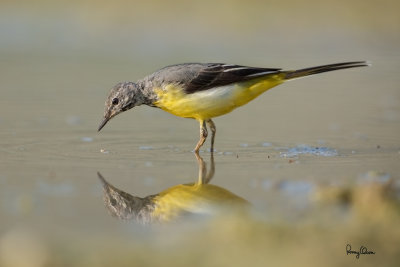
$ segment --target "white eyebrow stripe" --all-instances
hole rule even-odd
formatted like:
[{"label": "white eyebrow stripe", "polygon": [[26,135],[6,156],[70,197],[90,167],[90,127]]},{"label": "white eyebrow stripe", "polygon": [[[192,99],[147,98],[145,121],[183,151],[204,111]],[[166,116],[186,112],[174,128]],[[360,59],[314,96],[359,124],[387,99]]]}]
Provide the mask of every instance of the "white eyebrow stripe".
[{"label": "white eyebrow stripe", "polygon": [[266,75],[264,74],[269,74],[278,73],[275,71],[264,71],[266,72],[254,73],[256,74],[247,75],[247,77],[257,76]]},{"label": "white eyebrow stripe", "polygon": [[237,67],[235,68],[227,69],[222,72],[225,72],[234,71],[246,69],[250,69],[246,67]]}]

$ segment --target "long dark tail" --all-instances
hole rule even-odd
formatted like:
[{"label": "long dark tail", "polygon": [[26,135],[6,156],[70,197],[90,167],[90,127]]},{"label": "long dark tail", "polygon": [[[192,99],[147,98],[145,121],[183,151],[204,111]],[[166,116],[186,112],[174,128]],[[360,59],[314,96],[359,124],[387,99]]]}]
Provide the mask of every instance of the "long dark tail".
[{"label": "long dark tail", "polygon": [[361,67],[370,66],[369,62],[363,61],[358,61],[354,62],[348,62],[340,63],[325,65],[314,67],[306,68],[298,70],[290,71],[285,71],[281,72],[285,74],[284,79],[286,80],[293,79],[316,74],[326,72],[350,68]]}]

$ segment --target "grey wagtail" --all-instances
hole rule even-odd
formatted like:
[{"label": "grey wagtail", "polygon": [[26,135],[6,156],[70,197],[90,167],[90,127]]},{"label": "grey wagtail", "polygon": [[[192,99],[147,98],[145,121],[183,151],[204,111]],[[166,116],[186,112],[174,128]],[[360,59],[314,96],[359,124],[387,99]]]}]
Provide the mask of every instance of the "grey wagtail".
[{"label": "grey wagtail", "polygon": [[176,185],[156,194],[143,197],[132,195],[115,187],[109,183],[98,172],[98,176],[103,185],[103,198],[105,206],[113,217],[125,220],[134,220],[142,224],[161,223],[175,221],[184,215],[193,214],[207,215],[208,214],[214,214],[219,211],[230,211],[235,212],[245,211],[251,207],[250,203],[241,197],[219,186],[208,184],[203,184],[193,183]]},{"label": "grey wagtail", "polygon": [[156,107],[180,117],[197,119],[200,124],[200,138],[194,150],[196,154],[208,136],[206,123],[210,128],[212,133],[211,140],[211,151],[213,151],[216,128],[212,118],[226,114],[238,107],[244,105],[269,89],[289,80],[325,72],[350,68],[369,66],[366,61],[357,61],[332,64],[296,70],[283,70],[276,68],[263,68],[217,63],[189,63],[167,66],[136,82],[125,82],[119,83],[112,88],[105,103],[104,117],[98,128],[99,132],[109,120],[118,114],[140,105],[144,104],[152,107]]},{"label": "grey wagtail", "polygon": [[214,176],[215,168],[213,153],[210,153],[210,157],[211,169],[207,170],[206,164],[198,154],[195,154],[198,162],[199,170],[198,182],[192,183],[175,185],[159,193],[143,197],[134,196],[115,187],[106,181],[102,175],[98,172],[98,177],[103,185],[103,198],[105,205],[112,216],[126,220],[132,219],[144,224],[159,222],[162,223],[176,220],[187,214],[212,214],[219,211],[243,212],[250,208],[250,203],[246,200],[223,188],[209,183]]}]

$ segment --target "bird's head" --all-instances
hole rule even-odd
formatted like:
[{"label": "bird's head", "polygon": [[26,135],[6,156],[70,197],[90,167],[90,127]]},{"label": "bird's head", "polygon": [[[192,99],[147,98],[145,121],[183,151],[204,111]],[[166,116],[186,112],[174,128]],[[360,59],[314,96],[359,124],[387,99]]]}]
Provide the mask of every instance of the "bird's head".
[{"label": "bird's head", "polygon": [[105,105],[104,117],[99,126],[98,131],[102,129],[110,119],[114,117],[120,113],[130,109],[138,105],[142,104],[140,100],[142,98],[137,84],[132,82],[123,82],[119,83],[112,88],[106,100]]},{"label": "bird's head", "polygon": [[[118,218],[123,219],[132,219],[136,218],[146,203],[142,198],[134,196],[119,189],[115,187],[106,181],[104,177],[98,172],[97,175],[103,186],[103,197],[104,203],[111,215]],[[143,211],[143,215],[145,215]]]}]

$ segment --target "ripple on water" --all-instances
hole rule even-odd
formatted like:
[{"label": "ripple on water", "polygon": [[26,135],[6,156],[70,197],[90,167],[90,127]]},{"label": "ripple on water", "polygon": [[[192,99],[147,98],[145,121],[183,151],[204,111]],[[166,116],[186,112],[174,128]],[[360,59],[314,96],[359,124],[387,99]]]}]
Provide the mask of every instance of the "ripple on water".
[{"label": "ripple on water", "polygon": [[272,143],[266,142],[265,142],[261,144],[261,146],[266,147],[271,147],[272,145]]},{"label": "ripple on water", "polygon": [[279,185],[279,189],[284,193],[288,194],[289,195],[303,195],[305,196],[312,192],[313,188],[314,190],[314,186],[312,183],[304,181],[281,181]]},{"label": "ripple on water", "polygon": [[154,148],[151,146],[140,146],[139,149],[142,150],[151,150]]},{"label": "ripple on water", "polygon": [[300,155],[301,154],[307,154],[312,155],[329,157],[332,156],[336,156],[339,154],[338,153],[335,149],[327,147],[314,147],[307,145],[299,145],[297,146],[292,148],[288,148],[286,152],[280,152],[280,156],[283,157],[296,157]]},{"label": "ripple on water", "polygon": [[357,180],[358,182],[358,183],[362,184],[374,182],[383,183],[381,184],[387,183],[390,179],[390,174],[384,172],[374,171],[368,171],[368,172],[360,174]]},{"label": "ripple on water", "polygon": [[81,141],[86,142],[92,142],[93,140],[93,138],[91,137],[83,137],[82,136]]}]

